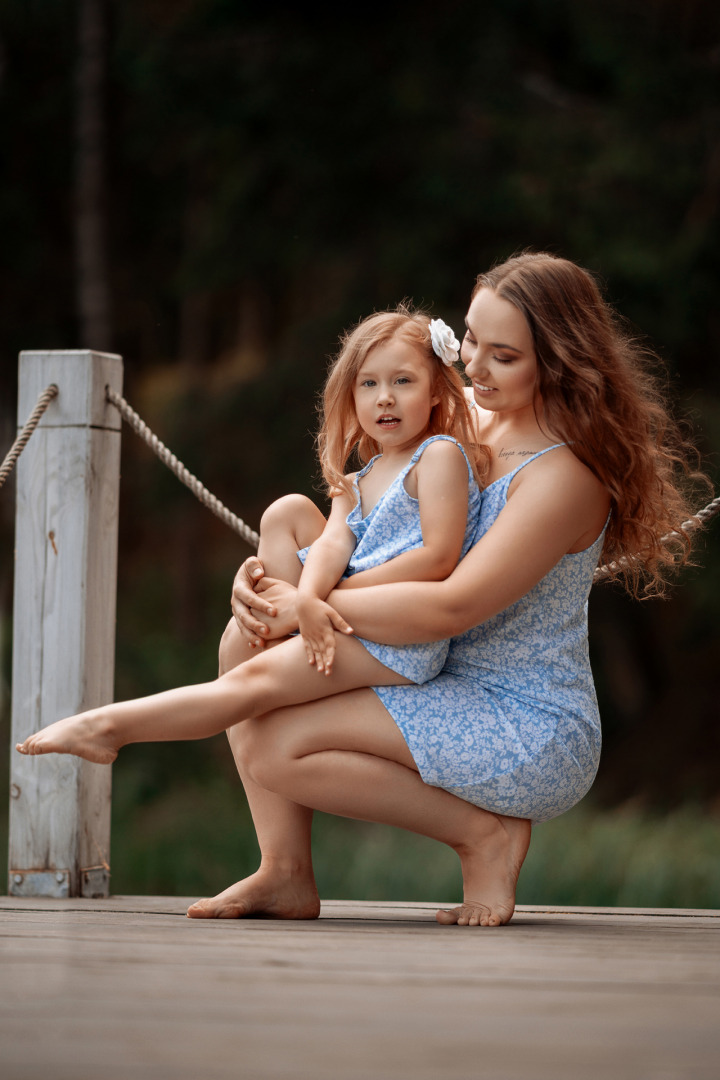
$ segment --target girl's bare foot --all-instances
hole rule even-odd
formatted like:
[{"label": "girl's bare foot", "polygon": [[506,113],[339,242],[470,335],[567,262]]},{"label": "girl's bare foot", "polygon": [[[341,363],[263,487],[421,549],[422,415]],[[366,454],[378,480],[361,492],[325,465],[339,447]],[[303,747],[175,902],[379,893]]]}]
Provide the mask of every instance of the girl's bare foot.
[{"label": "girl's bare foot", "polygon": [[72,754],[96,763],[111,764],[117,756],[119,748],[113,737],[113,725],[103,717],[99,710],[92,711],[58,721],[30,736],[21,744],[16,744],[16,750],[25,755],[38,755],[51,753]]},{"label": "girl's bare foot", "polygon": [[462,866],[464,887],[464,903],[457,908],[438,910],[436,920],[443,925],[498,926],[508,923],[514,914],[517,880],[530,843],[531,824],[529,820],[492,815],[489,829],[485,821],[483,831],[474,842],[469,843],[459,851]]},{"label": "girl's bare foot", "polygon": [[274,867],[270,869],[260,869],[254,874],[236,883],[213,898],[199,900],[188,909],[187,915],[191,918],[241,918],[257,915],[264,915],[276,918],[301,920],[316,919],[320,912],[320,901],[312,874],[284,872]]}]

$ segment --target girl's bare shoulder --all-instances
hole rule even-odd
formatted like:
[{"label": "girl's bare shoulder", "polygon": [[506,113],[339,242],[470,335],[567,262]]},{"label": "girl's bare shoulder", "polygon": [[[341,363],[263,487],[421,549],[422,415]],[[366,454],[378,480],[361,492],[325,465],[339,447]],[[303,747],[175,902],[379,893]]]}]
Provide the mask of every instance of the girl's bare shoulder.
[{"label": "girl's bare shoulder", "polygon": [[457,440],[443,437],[428,444],[423,451],[415,466],[416,470],[422,472],[423,470],[440,468],[457,469],[464,467],[465,459],[464,451]]}]

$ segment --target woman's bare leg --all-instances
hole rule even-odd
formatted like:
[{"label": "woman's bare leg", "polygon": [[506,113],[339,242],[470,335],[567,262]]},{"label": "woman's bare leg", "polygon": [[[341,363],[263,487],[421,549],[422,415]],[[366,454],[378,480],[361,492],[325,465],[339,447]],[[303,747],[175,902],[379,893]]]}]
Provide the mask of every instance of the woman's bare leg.
[{"label": "woman's bare leg", "polygon": [[[227,735],[252,816],[261,855],[260,866],[255,873],[237,882],[214,897],[200,900],[190,906],[187,913],[190,918],[234,918],[257,914],[293,919],[316,919],[320,911],[320,902],[313,870],[311,848],[312,810],[256,784],[244,768],[242,751],[244,724],[229,728]],[[326,521],[311,501],[292,496],[271,505],[263,516],[258,554],[268,575],[297,585],[302,567],[295,551],[310,544],[320,535]],[[219,674],[223,675],[249,658],[248,642],[232,618],[221,640],[219,655]]]},{"label": "woman's bare leg", "polygon": [[516,882],[530,842],[530,821],[491,814],[421,780],[401,733],[375,694],[363,689],[322,701],[285,709],[245,724],[245,740],[240,753],[242,766],[256,784],[297,803],[336,815],[394,825],[436,839],[452,847],[461,858],[464,886],[464,904],[454,911],[438,913],[438,922],[491,926],[507,923],[514,912]]},{"label": "woman's bare leg", "polygon": [[[261,856],[260,866],[256,872],[237,882],[214,897],[200,900],[190,906],[187,913],[190,918],[235,918],[261,914],[290,919],[313,919],[319,916],[320,902],[312,866],[311,837],[313,810],[255,784],[244,765],[241,749],[244,725],[238,724],[228,730],[227,735],[252,816]],[[240,633],[235,620],[231,619],[221,641],[219,653],[219,675],[224,674],[249,658],[246,637]]]}]

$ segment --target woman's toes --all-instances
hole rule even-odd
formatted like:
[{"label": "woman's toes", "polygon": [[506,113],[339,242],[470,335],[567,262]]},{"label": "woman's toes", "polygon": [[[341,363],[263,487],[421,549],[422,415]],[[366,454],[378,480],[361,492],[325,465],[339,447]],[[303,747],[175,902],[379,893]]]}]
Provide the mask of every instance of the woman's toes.
[{"label": "woman's toes", "polygon": [[458,923],[459,909],[441,909],[436,912],[436,921],[443,925],[453,925]]}]

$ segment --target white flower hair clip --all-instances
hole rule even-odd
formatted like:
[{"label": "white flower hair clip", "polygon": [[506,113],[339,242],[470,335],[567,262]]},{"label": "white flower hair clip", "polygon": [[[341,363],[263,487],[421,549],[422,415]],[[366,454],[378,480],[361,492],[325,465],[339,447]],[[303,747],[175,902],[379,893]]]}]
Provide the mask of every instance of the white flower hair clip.
[{"label": "white flower hair clip", "polygon": [[457,339],[452,329],[442,319],[432,319],[429,324],[432,346],[433,350],[446,366],[452,366],[459,358],[460,343]]}]

